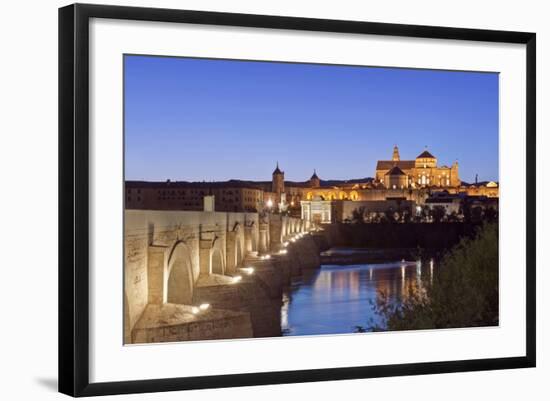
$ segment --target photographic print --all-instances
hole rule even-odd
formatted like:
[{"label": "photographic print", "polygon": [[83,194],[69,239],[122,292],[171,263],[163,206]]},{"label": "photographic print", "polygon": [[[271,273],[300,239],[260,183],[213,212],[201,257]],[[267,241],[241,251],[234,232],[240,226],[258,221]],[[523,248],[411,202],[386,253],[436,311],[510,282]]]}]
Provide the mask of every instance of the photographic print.
[{"label": "photographic print", "polygon": [[128,344],[314,335],[366,335],[374,332],[499,326],[499,73],[240,60],[124,55],[124,344]]}]

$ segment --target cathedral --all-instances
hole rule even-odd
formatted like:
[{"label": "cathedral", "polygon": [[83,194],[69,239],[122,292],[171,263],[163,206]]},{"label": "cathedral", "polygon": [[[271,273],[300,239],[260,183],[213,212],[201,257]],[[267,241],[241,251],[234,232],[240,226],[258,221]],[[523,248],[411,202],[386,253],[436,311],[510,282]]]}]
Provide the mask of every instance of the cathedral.
[{"label": "cathedral", "polygon": [[374,177],[361,180],[337,181],[321,181],[315,169],[312,176],[308,181],[296,183],[284,181],[284,173],[279,168],[278,163],[272,177],[272,191],[278,195],[285,193],[288,201],[297,203],[304,200],[309,201],[314,199],[327,201],[342,200],[367,200],[378,201],[390,198],[402,198],[411,200],[420,201],[419,196],[425,196],[423,189],[436,190],[446,190],[454,193],[458,192],[462,184],[459,177],[458,164],[455,160],[451,167],[438,164],[437,158],[426,149],[413,160],[401,160],[398,147],[394,146],[392,160],[379,160],[376,165]]},{"label": "cathedral", "polygon": [[438,166],[436,157],[426,150],[417,156],[415,160],[401,160],[398,147],[394,145],[392,160],[379,160],[376,167],[375,178],[376,182],[382,184],[388,189],[420,188],[425,187],[459,187],[461,184],[458,171],[458,162],[454,162],[451,167],[445,166]]}]

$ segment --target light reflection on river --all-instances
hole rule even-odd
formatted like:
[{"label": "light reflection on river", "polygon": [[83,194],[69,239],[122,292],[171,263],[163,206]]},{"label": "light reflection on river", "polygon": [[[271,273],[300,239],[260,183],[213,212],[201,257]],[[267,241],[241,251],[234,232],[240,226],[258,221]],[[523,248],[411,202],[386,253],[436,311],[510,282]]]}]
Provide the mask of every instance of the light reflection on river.
[{"label": "light reflection on river", "polygon": [[380,292],[384,292],[391,302],[400,302],[410,294],[409,288],[423,288],[425,279],[430,280],[433,276],[433,263],[423,267],[415,261],[403,262],[395,262],[354,265],[323,265],[320,270],[310,271],[294,282],[284,295],[281,316],[283,335],[289,336],[300,335],[351,333],[359,326],[365,327],[374,324],[384,327],[384,321],[377,315],[372,306]]}]

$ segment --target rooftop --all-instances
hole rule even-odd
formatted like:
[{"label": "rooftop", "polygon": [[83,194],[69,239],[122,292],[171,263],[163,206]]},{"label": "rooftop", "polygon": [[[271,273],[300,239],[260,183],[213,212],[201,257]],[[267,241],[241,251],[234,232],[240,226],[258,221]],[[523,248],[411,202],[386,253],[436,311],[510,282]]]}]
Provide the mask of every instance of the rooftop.
[{"label": "rooftop", "polygon": [[279,174],[283,174],[283,173],[279,168],[278,161],[276,167],[276,168],[273,172],[272,174],[274,175]]},{"label": "rooftop", "polygon": [[426,150],[425,149],[418,157],[417,155],[417,159],[420,158],[430,158],[435,159],[435,158],[431,153]]},{"label": "rooftop", "polygon": [[399,176],[405,176],[406,174],[396,165],[386,173],[386,175]]},{"label": "rooftop", "polygon": [[392,169],[392,167],[396,166],[403,170],[407,170],[412,169],[415,167],[415,161],[413,160],[402,160],[398,161],[388,160],[379,160],[377,163],[376,169],[379,170],[387,170]]}]

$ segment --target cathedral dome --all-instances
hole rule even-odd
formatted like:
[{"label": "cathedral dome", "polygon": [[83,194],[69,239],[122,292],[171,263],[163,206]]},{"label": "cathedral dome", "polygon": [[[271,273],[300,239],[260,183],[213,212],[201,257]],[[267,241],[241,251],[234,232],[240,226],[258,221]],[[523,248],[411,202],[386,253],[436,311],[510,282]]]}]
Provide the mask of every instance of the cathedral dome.
[{"label": "cathedral dome", "polygon": [[420,155],[419,154],[415,160],[415,167],[418,168],[436,168],[437,166],[437,158],[434,156],[426,149]]}]

